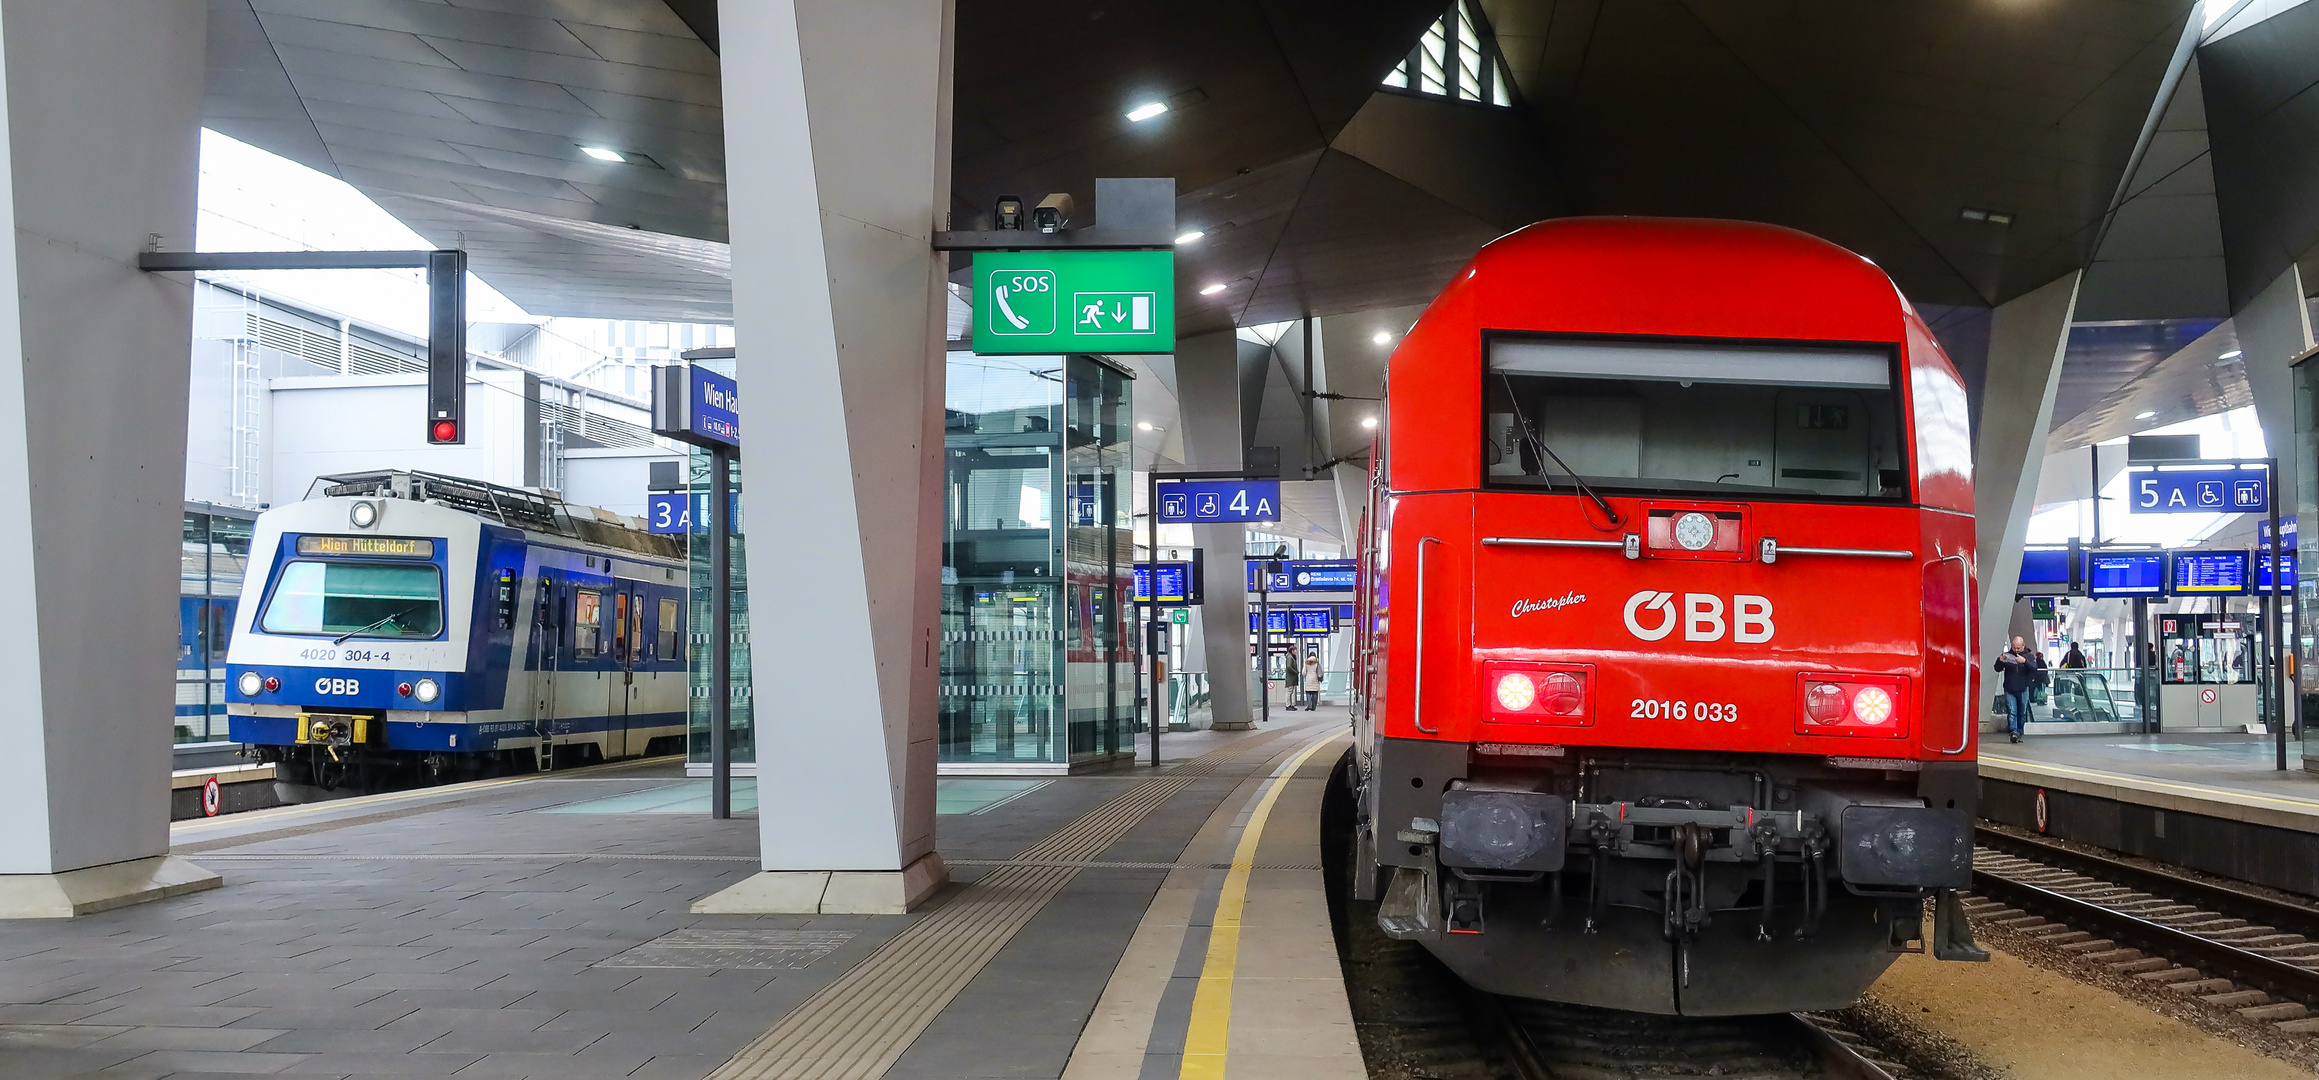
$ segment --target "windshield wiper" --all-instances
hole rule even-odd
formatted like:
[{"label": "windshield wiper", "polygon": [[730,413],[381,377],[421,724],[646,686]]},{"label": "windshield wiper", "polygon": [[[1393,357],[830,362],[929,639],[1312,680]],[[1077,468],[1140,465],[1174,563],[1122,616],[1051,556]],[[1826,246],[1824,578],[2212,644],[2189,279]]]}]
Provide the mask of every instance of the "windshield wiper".
[{"label": "windshield wiper", "polygon": [[1522,411],[1509,374],[1500,372],[1516,422],[1523,438],[1544,459],[1549,459],[1571,478],[1577,490],[1599,507],[1614,528],[1622,523],[1622,519],[1605,499],[1588,486],[1581,476],[1547,446]]},{"label": "windshield wiper", "polygon": [[358,629],[348,632],[333,639],[332,645],[342,644],[349,639],[381,627],[386,624],[394,621],[417,610],[413,608],[393,613]]}]

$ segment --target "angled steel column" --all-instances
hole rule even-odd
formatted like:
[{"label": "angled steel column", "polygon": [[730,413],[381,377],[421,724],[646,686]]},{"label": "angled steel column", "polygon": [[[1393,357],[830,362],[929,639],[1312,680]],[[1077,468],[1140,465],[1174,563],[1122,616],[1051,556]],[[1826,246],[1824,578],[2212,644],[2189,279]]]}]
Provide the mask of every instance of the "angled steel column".
[{"label": "angled steel column", "polygon": [[[1996,308],[1991,321],[1988,361],[1976,438],[1974,467],[1977,569],[1982,594],[1977,615],[1983,665],[2003,651],[2011,626],[2026,531],[2046,453],[2045,442],[2082,272],[2076,271]],[[1991,694],[1982,694],[1981,708],[1987,709]]]},{"label": "angled steel column", "polygon": [[898,913],[918,904],[948,879],[934,842],[943,386],[947,259],[931,247],[949,203],[952,8],[948,0],[767,0],[723,5],[719,25],[730,208],[737,375],[750,472],[743,490],[747,565],[760,583],[750,610],[762,872],[696,905],[699,911]]},{"label": "angled steel column", "polygon": [[[1246,527],[1238,524],[1194,525],[1194,542],[1205,554],[1205,600],[1199,614],[1215,725],[1230,730],[1251,725],[1247,616],[1248,606],[1244,566]],[[1185,462],[1192,469],[1238,470],[1244,466],[1242,410],[1238,361],[1240,344],[1234,331],[1225,330],[1179,340],[1174,360]]]},{"label": "angled steel column", "polygon": [[167,247],[193,246],[207,3],[201,0],[0,1],[5,97],[0,109],[0,301],[0,567],[18,610],[0,628],[11,699],[0,720],[0,917],[68,916],[218,885],[218,877],[168,853],[173,672],[150,660],[174,653],[185,469],[192,293],[189,280],[140,271],[137,257],[157,233]]}]

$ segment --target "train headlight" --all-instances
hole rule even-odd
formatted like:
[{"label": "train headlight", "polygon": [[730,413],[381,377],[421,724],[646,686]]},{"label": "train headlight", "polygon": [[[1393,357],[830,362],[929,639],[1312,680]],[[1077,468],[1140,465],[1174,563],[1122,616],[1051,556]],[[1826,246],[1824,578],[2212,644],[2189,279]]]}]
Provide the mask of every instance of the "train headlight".
[{"label": "train headlight", "polygon": [[1520,712],[1528,709],[1537,697],[1536,687],[1526,673],[1511,672],[1503,675],[1497,680],[1494,693],[1497,702],[1505,711]]},{"label": "train headlight", "polygon": [[376,525],[379,515],[379,508],[376,503],[365,500],[355,502],[350,509],[350,522],[354,527],[366,529]]},{"label": "train headlight", "polygon": [[1847,705],[1842,688],[1830,683],[1813,683],[1807,688],[1805,701],[1807,714],[1814,722],[1825,724],[1838,722],[1844,717]]},{"label": "train headlight", "polygon": [[431,678],[420,678],[413,686],[413,696],[419,703],[432,703],[438,699],[440,692],[439,684]]},{"label": "train headlight", "polygon": [[1578,676],[1565,672],[1551,672],[1540,681],[1542,702],[1549,713],[1566,716],[1580,712],[1584,702],[1584,683]]},{"label": "train headlight", "polygon": [[1855,718],[1864,723],[1872,725],[1883,725],[1891,719],[1894,711],[1894,702],[1889,692],[1878,686],[1867,686],[1859,689],[1853,696],[1851,710]]},{"label": "train headlight", "polygon": [[263,678],[259,673],[252,671],[245,671],[237,681],[239,691],[245,697],[254,697],[260,693],[263,688]]},{"label": "train headlight", "polygon": [[1714,520],[1706,514],[1698,511],[1683,513],[1675,522],[1673,529],[1675,541],[1686,551],[1701,551],[1713,544],[1716,536],[1716,528]]}]

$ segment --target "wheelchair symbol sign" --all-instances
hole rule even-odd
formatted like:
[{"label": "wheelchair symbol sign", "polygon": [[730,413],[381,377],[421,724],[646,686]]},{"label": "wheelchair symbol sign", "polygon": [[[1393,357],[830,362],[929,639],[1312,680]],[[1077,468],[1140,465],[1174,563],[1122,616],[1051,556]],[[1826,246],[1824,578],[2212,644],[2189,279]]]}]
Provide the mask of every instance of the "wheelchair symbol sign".
[{"label": "wheelchair symbol sign", "polygon": [[1219,494],[1211,492],[1203,492],[1196,497],[1193,509],[1193,518],[1198,519],[1214,520],[1220,516],[1221,499]]},{"label": "wheelchair symbol sign", "polygon": [[2196,505],[2201,508],[2220,508],[2223,504],[2223,482],[2218,480],[2197,481],[2194,488]]}]

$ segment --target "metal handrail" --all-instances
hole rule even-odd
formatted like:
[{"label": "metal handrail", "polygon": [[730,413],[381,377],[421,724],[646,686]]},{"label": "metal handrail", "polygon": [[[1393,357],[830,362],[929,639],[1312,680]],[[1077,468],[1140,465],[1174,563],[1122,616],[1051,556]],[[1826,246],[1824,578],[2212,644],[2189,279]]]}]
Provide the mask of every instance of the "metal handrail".
[{"label": "metal handrail", "polygon": [[1600,540],[1510,537],[1491,536],[1482,538],[1481,544],[1495,546],[1528,546],[1594,548],[1622,548],[1625,544],[1620,540]]},{"label": "metal handrail", "polygon": [[1438,537],[1419,537],[1417,547],[1416,630],[1416,669],[1413,688],[1412,723],[1419,732],[1427,734],[1439,734],[1438,728],[1429,728],[1423,723],[1426,625],[1427,545],[1443,543]]}]

